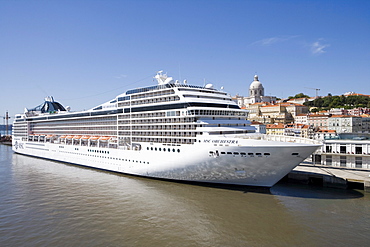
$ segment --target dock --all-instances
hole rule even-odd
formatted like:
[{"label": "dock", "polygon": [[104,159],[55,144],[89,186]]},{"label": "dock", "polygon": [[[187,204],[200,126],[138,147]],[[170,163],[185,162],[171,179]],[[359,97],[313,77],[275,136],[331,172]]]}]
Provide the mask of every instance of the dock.
[{"label": "dock", "polygon": [[366,192],[370,192],[370,170],[351,169],[346,167],[331,167],[319,165],[314,165],[307,162],[303,162],[288,174],[286,178],[288,181],[308,184],[312,184],[321,185],[325,187],[339,188],[344,189],[352,189],[350,188],[362,189]]}]

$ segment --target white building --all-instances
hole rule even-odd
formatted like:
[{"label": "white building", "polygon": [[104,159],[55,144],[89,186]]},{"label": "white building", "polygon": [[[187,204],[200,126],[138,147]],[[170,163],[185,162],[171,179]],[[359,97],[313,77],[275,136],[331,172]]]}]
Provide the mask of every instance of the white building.
[{"label": "white building", "polygon": [[317,152],[317,154],[321,155],[321,164],[328,166],[348,168],[355,169],[363,169],[370,170],[370,140],[364,137],[364,139],[358,138],[353,139],[349,140],[349,139],[325,140],[323,145],[320,151]]},{"label": "white building", "polygon": [[362,119],[361,117],[345,115],[334,115],[329,118],[328,119],[328,129],[330,130],[334,130],[338,133],[362,133],[363,129],[362,128]]},{"label": "white building", "polygon": [[236,96],[235,99],[240,107],[245,107],[251,104],[259,103],[261,102],[272,103],[272,104],[276,103],[276,96],[265,96],[264,92],[264,88],[262,84],[259,80],[257,75],[254,76],[254,81],[250,84],[249,91],[249,96],[247,97],[240,96]]}]

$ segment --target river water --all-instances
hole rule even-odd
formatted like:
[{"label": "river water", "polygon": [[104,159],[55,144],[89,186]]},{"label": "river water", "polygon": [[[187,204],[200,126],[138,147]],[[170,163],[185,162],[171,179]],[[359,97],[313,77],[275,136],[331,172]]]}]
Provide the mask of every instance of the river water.
[{"label": "river water", "polygon": [[354,190],[340,190],[291,184],[279,184],[268,190],[254,190],[243,187],[210,187],[161,181],[122,175],[14,154],[9,146],[0,145],[0,246],[167,246],[370,246],[370,194]]}]

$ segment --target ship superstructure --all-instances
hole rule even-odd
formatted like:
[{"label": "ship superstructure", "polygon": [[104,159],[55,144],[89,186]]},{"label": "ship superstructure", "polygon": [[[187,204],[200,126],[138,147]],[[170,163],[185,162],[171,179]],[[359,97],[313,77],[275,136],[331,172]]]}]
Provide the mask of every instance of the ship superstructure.
[{"label": "ship superstructure", "polygon": [[318,148],[318,143],[309,143],[305,140],[296,138],[287,140],[269,140],[266,136],[258,134],[247,119],[247,111],[240,109],[227,93],[216,89],[210,84],[203,86],[194,86],[184,82],[175,81],[161,71],[154,77],[158,80],[158,85],[129,90],[114,99],[86,111],[72,112],[50,97],[46,98],[44,103],[32,109],[26,109],[25,113],[16,116],[13,127],[13,150],[18,153],[128,174],[168,179],[191,181],[237,184],[270,187]]}]

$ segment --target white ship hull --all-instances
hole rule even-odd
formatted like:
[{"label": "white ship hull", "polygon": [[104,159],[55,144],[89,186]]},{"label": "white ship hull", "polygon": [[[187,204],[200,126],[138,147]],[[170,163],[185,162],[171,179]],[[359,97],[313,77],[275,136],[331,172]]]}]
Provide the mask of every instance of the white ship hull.
[{"label": "white ship hull", "polygon": [[240,108],[227,93],[216,89],[210,84],[203,86],[189,85],[185,80],[182,84],[159,71],[155,77],[158,81],[158,85],[128,90],[113,99],[86,111],[72,112],[69,107],[65,108],[51,97],[46,97],[44,103],[15,116],[13,127],[13,150],[17,153],[126,174],[173,180],[271,187],[314,151],[320,145],[314,144],[309,140],[281,140],[267,140],[263,135],[256,135],[256,129],[247,118],[249,112]]},{"label": "white ship hull", "polygon": [[139,151],[135,150],[113,149],[51,143],[25,142],[16,137],[13,141],[13,149],[16,153],[74,164],[121,173],[155,178],[186,181],[229,184],[270,187],[276,183],[308,156],[317,149],[318,145],[301,144],[302,145],[263,141],[259,140],[243,139],[238,140],[237,144],[225,146],[217,146],[211,141],[202,140],[193,145],[167,146],[156,144],[143,143],[143,148]]}]

